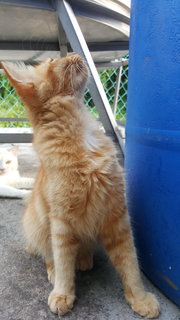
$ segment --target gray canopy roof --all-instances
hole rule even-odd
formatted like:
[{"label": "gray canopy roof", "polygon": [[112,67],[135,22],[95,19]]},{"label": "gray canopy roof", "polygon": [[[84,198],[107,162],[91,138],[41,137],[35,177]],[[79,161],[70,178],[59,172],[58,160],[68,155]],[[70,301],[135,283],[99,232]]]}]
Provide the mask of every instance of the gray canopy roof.
[{"label": "gray canopy roof", "polygon": [[[47,57],[55,57],[59,56],[59,33],[56,10],[55,10],[57,2],[48,0],[8,0],[4,1],[0,0],[0,60],[23,60],[27,61],[36,60],[41,60]],[[67,0],[72,7],[89,48],[95,62],[108,62],[115,59],[118,59],[126,53],[128,49],[129,29],[129,14],[130,0]],[[72,49],[68,41],[68,51]]]}]

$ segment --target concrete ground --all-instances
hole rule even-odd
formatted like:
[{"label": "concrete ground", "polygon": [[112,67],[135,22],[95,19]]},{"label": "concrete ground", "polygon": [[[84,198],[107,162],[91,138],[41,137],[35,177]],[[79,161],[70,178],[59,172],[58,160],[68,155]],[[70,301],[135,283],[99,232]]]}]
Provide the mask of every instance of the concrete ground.
[{"label": "concrete ground", "polygon": [[[40,258],[29,256],[24,250],[24,241],[21,230],[21,217],[25,206],[22,200],[0,199],[0,320],[54,320],[58,318],[56,315],[52,314],[47,305],[47,299],[52,287],[48,282],[45,268],[43,262]],[[84,272],[78,272],[76,277],[77,289],[77,300],[72,312],[61,318],[72,320],[125,320],[142,319],[132,311],[123,298],[123,293],[121,283],[117,275],[105,254],[99,249],[95,255],[93,271]],[[161,306],[161,314],[158,320],[180,320],[180,310],[172,303],[142,275],[144,283],[146,288],[157,295]],[[34,176],[37,166],[37,159],[35,154],[33,153],[31,145],[23,144],[20,148],[19,160],[21,173],[25,176]]]}]

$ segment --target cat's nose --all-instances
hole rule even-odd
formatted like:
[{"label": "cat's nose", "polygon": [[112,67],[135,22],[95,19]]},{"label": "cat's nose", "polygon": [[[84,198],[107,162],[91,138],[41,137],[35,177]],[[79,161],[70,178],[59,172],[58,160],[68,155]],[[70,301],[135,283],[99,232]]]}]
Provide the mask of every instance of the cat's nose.
[{"label": "cat's nose", "polygon": [[83,61],[82,57],[75,53],[72,53],[70,56],[71,61],[74,63],[82,62]]}]

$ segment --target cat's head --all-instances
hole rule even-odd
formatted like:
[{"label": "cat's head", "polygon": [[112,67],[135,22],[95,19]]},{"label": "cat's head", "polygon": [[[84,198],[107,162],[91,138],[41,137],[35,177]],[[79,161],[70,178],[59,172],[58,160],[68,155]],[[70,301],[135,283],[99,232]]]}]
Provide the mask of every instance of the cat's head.
[{"label": "cat's head", "polygon": [[18,161],[17,156],[18,150],[18,146],[17,146],[15,147],[14,147],[9,150],[5,148],[0,148],[0,175],[6,174],[14,171],[18,170]]},{"label": "cat's head", "polygon": [[66,56],[68,57],[53,59],[47,59],[38,65],[36,66],[27,66],[23,63],[17,63],[1,62],[1,65],[5,71],[7,76],[21,98],[26,105],[37,105],[41,104],[45,102],[50,98],[59,94],[64,96],[73,95],[77,97],[81,97],[85,87],[88,76],[88,70],[83,60],[79,55],[73,53]]}]

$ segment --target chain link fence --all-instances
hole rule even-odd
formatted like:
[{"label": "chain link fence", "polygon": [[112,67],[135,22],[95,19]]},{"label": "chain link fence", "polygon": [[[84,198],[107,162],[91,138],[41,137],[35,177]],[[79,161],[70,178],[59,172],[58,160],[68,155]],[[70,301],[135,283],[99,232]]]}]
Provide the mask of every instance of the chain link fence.
[{"label": "chain link fence", "polygon": [[[18,127],[30,127],[30,123],[27,121],[25,121],[26,115],[25,110],[22,103],[19,99],[14,89],[9,82],[5,75],[0,74],[0,127],[7,127],[11,128]],[[118,91],[117,101],[117,105],[115,111],[115,115],[116,119],[121,121],[125,121],[126,117],[127,90],[128,80],[128,65],[122,67],[121,74],[120,86]],[[116,83],[119,68],[113,68],[107,70],[99,71],[99,75],[106,93],[109,102],[112,108],[114,103]],[[84,98],[85,104],[91,113],[98,119],[98,112],[88,89],[85,90]]]}]

